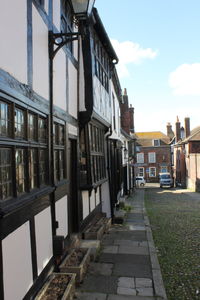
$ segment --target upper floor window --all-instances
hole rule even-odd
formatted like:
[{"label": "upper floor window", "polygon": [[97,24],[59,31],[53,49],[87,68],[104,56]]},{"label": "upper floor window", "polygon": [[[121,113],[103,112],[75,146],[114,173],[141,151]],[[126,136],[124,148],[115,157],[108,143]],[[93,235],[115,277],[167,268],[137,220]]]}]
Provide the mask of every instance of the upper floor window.
[{"label": "upper floor window", "polygon": [[[70,5],[69,5],[68,1],[64,1],[66,0],[62,1],[62,6],[61,23],[61,31],[65,33],[69,33],[73,32],[73,18]],[[73,42],[70,42],[66,44],[67,48],[69,49],[72,54],[73,50]]]},{"label": "upper floor window", "polygon": [[137,153],[137,163],[144,163],[144,153]]},{"label": "upper floor window", "polygon": [[154,152],[149,152],[148,155],[148,162],[151,163],[155,163],[156,161],[156,153]]},{"label": "upper floor window", "polygon": [[16,138],[25,139],[25,111],[21,109],[16,107],[15,110],[15,136]]},{"label": "upper floor window", "polygon": [[153,146],[157,147],[160,146],[160,140],[158,139],[154,139],[153,142]]},{"label": "upper floor window", "polygon": [[5,200],[13,196],[12,189],[12,150],[9,148],[0,148],[0,201],[3,200]]},{"label": "upper floor window", "polygon": [[[13,103],[7,103],[0,99],[0,136],[5,136],[8,138],[3,140],[3,144],[0,148],[0,200],[6,200],[10,198],[20,196],[36,188],[48,183],[48,162],[47,139],[48,135],[47,128],[47,118],[39,114],[30,111],[24,108],[17,106]],[[13,139],[17,138],[17,143],[13,145]]]},{"label": "upper floor window", "polygon": [[2,136],[9,137],[11,133],[10,130],[10,125],[11,113],[11,109],[10,105],[4,102],[0,101],[0,136]]},{"label": "upper floor window", "polygon": [[55,143],[54,149],[55,147],[54,154],[54,176],[55,182],[61,181],[62,180],[66,177],[65,174],[65,157],[64,152],[65,154],[65,149],[64,144],[65,146],[65,130],[64,125],[60,123],[54,122],[54,145]]},{"label": "upper floor window", "polygon": [[95,68],[95,75],[97,76],[101,83],[108,92],[109,90],[109,59],[107,54],[103,46],[96,35],[94,33],[94,50]]}]

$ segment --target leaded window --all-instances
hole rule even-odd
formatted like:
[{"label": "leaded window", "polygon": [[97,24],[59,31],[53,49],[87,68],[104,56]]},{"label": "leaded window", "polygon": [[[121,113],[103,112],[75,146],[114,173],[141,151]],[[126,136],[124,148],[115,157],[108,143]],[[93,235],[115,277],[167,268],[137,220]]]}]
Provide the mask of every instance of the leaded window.
[{"label": "leaded window", "polygon": [[47,120],[44,118],[39,117],[38,122],[38,141],[42,143],[46,143],[47,141]]},{"label": "leaded window", "polygon": [[37,116],[35,114],[29,113],[28,116],[28,138],[33,141],[35,141],[37,136]]},{"label": "leaded window", "polygon": [[47,183],[47,167],[48,159],[47,150],[45,149],[40,149],[39,152],[39,179],[40,185],[46,185]]},{"label": "leaded window", "polygon": [[26,190],[26,177],[25,170],[26,166],[25,157],[25,149],[16,149],[15,157],[16,171],[16,181],[17,195],[19,195],[25,192]]},{"label": "leaded window", "polygon": [[58,123],[59,122],[54,122],[54,165],[54,176],[55,182],[61,181],[66,177],[65,174],[65,155],[64,157],[65,150],[64,144],[65,146],[65,129],[64,124]]},{"label": "leaded window", "polygon": [[13,196],[12,189],[12,150],[9,148],[1,148],[0,151],[0,201],[3,200],[5,200]]},{"label": "leaded window", "polygon": [[25,111],[21,109],[17,108],[15,108],[15,137],[21,139],[25,139]]},{"label": "leaded window", "polygon": [[94,34],[94,51],[95,69],[95,74],[98,78],[101,83],[108,92],[109,90],[109,59],[107,54],[102,44],[98,38],[96,34]]},{"label": "leaded window", "polygon": [[11,133],[10,130],[10,126],[11,110],[10,105],[4,102],[0,101],[0,136],[2,136],[9,137]]},{"label": "leaded window", "polygon": [[38,164],[37,149],[30,149],[29,152],[29,185],[30,191],[38,186],[38,178],[37,174],[38,168]]}]

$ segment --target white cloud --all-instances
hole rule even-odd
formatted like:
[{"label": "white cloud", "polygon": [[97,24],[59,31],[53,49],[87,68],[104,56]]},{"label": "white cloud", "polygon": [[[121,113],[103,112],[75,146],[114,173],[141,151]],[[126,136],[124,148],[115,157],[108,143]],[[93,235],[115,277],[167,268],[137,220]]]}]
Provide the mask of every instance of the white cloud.
[{"label": "white cloud", "polygon": [[143,62],[143,60],[148,59],[153,59],[157,56],[158,52],[159,51],[154,51],[150,48],[142,48],[139,44],[128,41],[121,42],[121,43],[117,40],[112,39],[111,41],[119,59],[119,62],[117,66],[119,77],[125,77],[129,76],[128,65],[131,64],[139,64]]},{"label": "white cloud", "polygon": [[173,94],[178,95],[186,95],[199,96],[200,94],[200,63],[196,63],[192,64],[183,64],[179,66],[176,70],[170,73],[169,78],[169,85],[173,90]]}]

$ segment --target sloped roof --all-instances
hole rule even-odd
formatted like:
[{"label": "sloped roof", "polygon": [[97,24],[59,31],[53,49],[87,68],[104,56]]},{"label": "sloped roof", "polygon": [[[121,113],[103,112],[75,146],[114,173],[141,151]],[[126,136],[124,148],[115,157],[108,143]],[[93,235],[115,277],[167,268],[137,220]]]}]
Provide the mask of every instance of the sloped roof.
[{"label": "sloped roof", "polygon": [[200,141],[200,126],[196,127],[191,131],[191,132],[190,136],[189,136],[183,140],[179,142],[180,144],[189,142],[190,141]]},{"label": "sloped roof", "polygon": [[158,139],[160,140],[160,145],[168,145],[170,142],[170,138],[166,135],[163,133],[159,131],[154,131],[152,132],[136,132],[135,134],[137,138],[137,144],[142,146],[145,147],[152,147],[153,145],[152,141]]}]

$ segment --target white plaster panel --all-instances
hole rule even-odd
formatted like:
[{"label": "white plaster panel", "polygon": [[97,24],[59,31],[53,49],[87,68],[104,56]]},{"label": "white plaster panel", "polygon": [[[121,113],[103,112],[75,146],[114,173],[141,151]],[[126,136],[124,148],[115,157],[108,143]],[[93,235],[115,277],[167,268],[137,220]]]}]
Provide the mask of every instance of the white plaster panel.
[{"label": "white plaster panel", "polygon": [[93,189],[91,194],[90,201],[90,211],[92,212],[95,208],[95,192]]},{"label": "white plaster panel", "polygon": [[2,241],[3,261],[3,272],[4,288],[5,300],[19,300],[23,299],[25,295],[32,285],[33,284],[32,271],[31,249],[30,236],[30,230],[29,223],[27,222],[21,226],[13,232]]},{"label": "white plaster panel", "polygon": [[36,240],[37,258],[38,270],[38,274],[42,273],[41,272],[45,267],[51,258],[53,254],[52,243],[52,232],[51,215],[50,208],[47,208],[35,216],[35,224]]},{"label": "white plaster panel", "polygon": [[65,237],[68,235],[68,200],[66,195],[65,197],[64,197],[56,202],[56,219],[59,223],[59,227],[56,232],[58,234],[56,235],[61,235]]},{"label": "white plaster panel", "polygon": [[62,1],[58,0],[53,0],[53,22],[55,26],[56,26],[59,31],[60,31],[60,17],[61,11],[60,2]]},{"label": "white plaster panel", "polygon": [[49,69],[49,65],[48,42],[48,29],[47,27],[40,16],[34,5],[33,6],[33,11],[32,15],[33,19],[33,87],[34,91],[43,97],[47,99],[48,99],[49,95],[49,75],[48,77],[49,72],[48,67]]},{"label": "white plaster panel", "polygon": [[102,184],[101,188],[102,204],[102,212],[106,213],[107,218],[108,217],[111,217],[110,202],[110,201],[109,184],[107,180],[106,182]]},{"label": "white plaster panel", "polygon": [[54,59],[54,68],[53,66],[54,72],[53,88],[54,94],[54,105],[55,105],[61,108],[62,108],[65,112],[67,107],[66,102],[66,56],[63,50],[60,50],[56,55]]},{"label": "white plaster panel", "polygon": [[96,194],[96,207],[100,202],[100,189],[98,186]]},{"label": "white plaster panel", "polygon": [[73,65],[70,60],[67,61],[69,62],[68,65],[69,83],[69,114],[73,116],[75,118],[77,118],[77,95],[78,97],[77,90],[78,86],[77,85],[77,74],[78,74],[76,69]]},{"label": "white plaster panel", "polygon": [[1,7],[0,12],[0,39],[1,43],[0,50],[0,67],[21,82],[27,84],[27,9],[26,0],[1,0],[0,3]]},{"label": "white plaster panel", "polygon": [[83,219],[85,219],[89,214],[89,195],[87,191],[83,191],[82,194],[82,199],[83,215]]},{"label": "white plaster panel", "polygon": [[49,12],[48,8],[49,0],[45,0],[44,3],[44,7],[47,14],[48,14],[48,10]]},{"label": "white plaster panel", "polygon": [[68,133],[76,136],[78,135],[78,128],[70,124],[68,124]]},{"label": "white plaster panel", "polygon": [[80,40],[80,49],[79,53],[80,51],[79,64],[79,111],[84,111],[86,110],[85,105],[85,88],[84,71],[83,59],[82,50],[82,44]]}]

